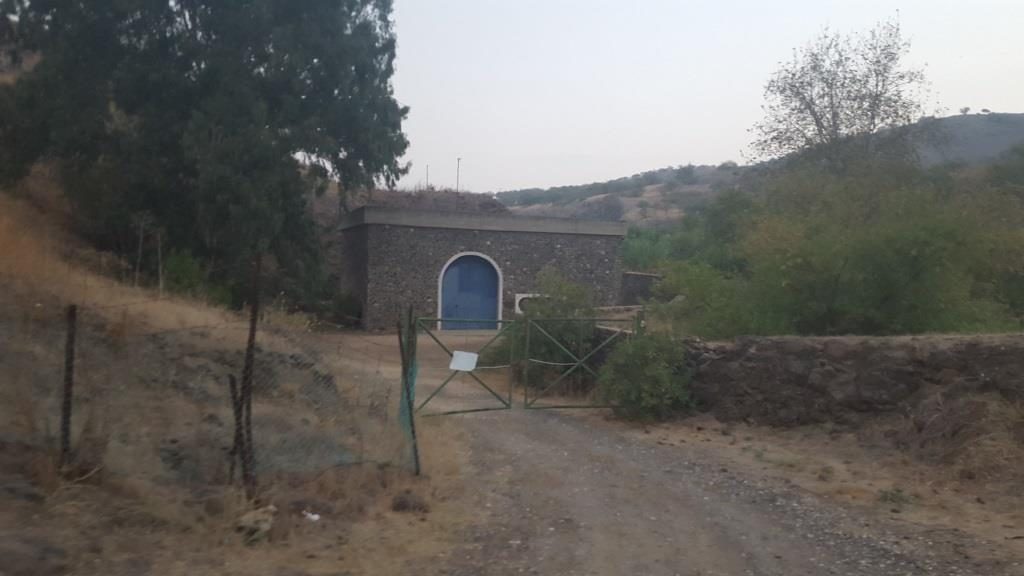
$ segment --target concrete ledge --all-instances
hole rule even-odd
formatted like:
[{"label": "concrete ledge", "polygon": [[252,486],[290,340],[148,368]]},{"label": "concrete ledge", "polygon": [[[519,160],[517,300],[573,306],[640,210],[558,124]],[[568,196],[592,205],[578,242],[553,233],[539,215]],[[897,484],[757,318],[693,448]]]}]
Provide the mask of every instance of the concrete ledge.
[{"label": "concrete ledge", "polygon": [[607,236],[626,236],[627,225],[622,222],[581,220],[564,218],[524,217],[505,214],[498,214],[412,210],[376,207],[363,207],[343,216],[339,225],[341,230],[367,225],[385,225],[409,227],[518,232]]}]

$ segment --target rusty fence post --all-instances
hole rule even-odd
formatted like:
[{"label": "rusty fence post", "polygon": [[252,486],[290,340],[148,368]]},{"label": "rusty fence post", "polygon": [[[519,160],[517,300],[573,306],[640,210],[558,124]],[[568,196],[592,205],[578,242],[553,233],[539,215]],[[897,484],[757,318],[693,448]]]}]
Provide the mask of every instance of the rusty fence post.
[{"label": "rusty fence post", "polygon": [[251,290],[251,302],[248,337],[245,353],[241,385],[239,390],[243,411],[243,442],[241,462],[243,481],[247,498],[251,500],[255,498],[257,486],[255,467],[254,444],[252,429],[252,403],[256,342],[260,309],[260,304],[262,273],[262,253],[257,250],[253,267],[253,276]]},{"label": "rusty fence post", "polygon": [[73,402],[74,371],[75,363],[75,352],[77,325],[77,305],[69,305],[66,314],[67,329],[65,351],[65,359],[60,431],[60,467],[64,467],[69,463],[71,450],[71,426]]}]

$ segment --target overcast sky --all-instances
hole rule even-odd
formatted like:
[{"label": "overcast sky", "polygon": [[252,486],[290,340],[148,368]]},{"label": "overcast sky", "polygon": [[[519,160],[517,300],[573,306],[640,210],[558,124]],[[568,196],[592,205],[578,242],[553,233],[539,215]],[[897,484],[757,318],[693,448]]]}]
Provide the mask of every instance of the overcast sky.
[{"label": "overcast sky", "polygon": [[912,63],[925,67],[935,105],[952,114],[963,106],[1024,113],[1024,0],[493,0],[395,0],[395,16],[398,41],[396,95],[411,111],[404,128],[412,144],[406,158],[414,165],[402,186],[423,184],[429,164],[432,185],[455,187],[457,157],[462,157],[461,189],[482,191],[575,184],[604,180],[671,165],[743,161],[752,124],[759,118],[763,84],[780,62],[826,27],[845,32],[862,30],[897,14],[912,47]]}]

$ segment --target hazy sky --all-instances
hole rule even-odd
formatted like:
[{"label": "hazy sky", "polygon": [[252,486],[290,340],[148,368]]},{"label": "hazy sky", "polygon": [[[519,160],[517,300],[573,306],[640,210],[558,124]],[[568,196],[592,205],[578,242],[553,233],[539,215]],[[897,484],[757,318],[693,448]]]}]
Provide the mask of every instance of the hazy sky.
[{"label": "hazy sky", "polygon": [[795,0],[395,0],[395,16],[398,41],[396,96],[412,109],[404,128],[412,143],[406,159],[414,164],[402,186],[422,184],[429,164],[432,185],[455,187],[456,158],[462,156],[461,188],[482,191],[575,184],[604,180],[669,165],[743,160],[752,124],[759,118],[763,84],[780,62],[826,27],[845,32],[865,29],[897,14],[912,47],[912,63],[925,66],[935,104],[950,115],[963,106],[1024,113],[1024,0],[903,0],[897,1]]}]

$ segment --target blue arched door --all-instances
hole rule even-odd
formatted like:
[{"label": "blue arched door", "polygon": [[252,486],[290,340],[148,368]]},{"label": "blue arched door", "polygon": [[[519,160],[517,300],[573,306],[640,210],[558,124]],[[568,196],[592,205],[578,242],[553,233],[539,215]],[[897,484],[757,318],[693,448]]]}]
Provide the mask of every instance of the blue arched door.
[{"label": "blue arched door", "polygon": [[[497,330],[498,310],[499,279],[497,269],[487,260],[477,255],[464,255],[452,262],[444,272],[441,285],[441,307],[442,329],[447,330],[472,329]],[[450,319],[477,320],[480,322],[444,322]]]}]

